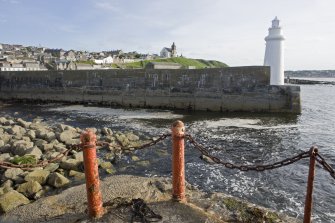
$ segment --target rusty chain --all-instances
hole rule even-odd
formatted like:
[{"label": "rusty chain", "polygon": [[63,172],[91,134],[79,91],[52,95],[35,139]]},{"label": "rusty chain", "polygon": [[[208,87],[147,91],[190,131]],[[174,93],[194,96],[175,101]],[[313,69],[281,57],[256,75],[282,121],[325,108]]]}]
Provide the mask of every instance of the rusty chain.
[{"label": "rusty chain", "polygon": [[319,153],[316,153],[316,161],[321,165],[322,165],[325,170],[329,172],[331,176],[335,179],[335,172],[334,170],[325,160]]},{"label": "rusty chain", "polygon": [[291,158],[289,158],[276,162],[272,164],[260,165],[238,165],[228,162],[222,161],[220,158],[210,155],[209,151],[203,146],[196,142],[192,136],[188,134],[185,137],[194,147],[200,151],[202,155],[209,157],[215,163],[224,165],[226,168],[233,169],[238,169],[241,171],[261,171],[270,170],[282,167],[283,166],[289,165],[302,159],[310,157],[310,153],[309,151],[303,152]]},{"label": "rusty chain", "polygon": [[[59,160],[68,155],[70,151],[74,150],[78,152],[82,150],[84,148],[88,148],[92,147],[91,145],[75,144],[67,146],[68,149],[62,152],[55,157],[49,160],[42,160],[38,162],[35,164],[16,164],[9,162],[0,162],[0,168],[6,169],[13,168],[19,168],[23,170],[30,170],[34,168],[40,167],[44,167],[51,163],[55,162]],[[168,137],[172,135],[170,134],[162,134],[162,135],[158,137],[158,138],[147,143],[139,146],[137,147],[133,147],[131,148],[138,149],[142,149],[150,147],[162,141]],[[102,146],[109,145],[109,143],[105,142],[101,142],[99,141],[95,143],[98,146]]]}]

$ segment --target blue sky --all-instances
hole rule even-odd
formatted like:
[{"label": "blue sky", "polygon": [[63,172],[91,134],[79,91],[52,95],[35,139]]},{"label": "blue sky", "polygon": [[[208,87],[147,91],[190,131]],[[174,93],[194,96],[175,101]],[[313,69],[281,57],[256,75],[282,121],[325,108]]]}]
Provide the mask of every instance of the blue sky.
[{"label": "blue sky", "polygon": [[286,38],[285,45],[285,70],[320,69],[335,69],[335,0],[329,0],[198,0],[56,0],[0,0],[0,43],[6,43],[42,46],[57,48],[96,51],[104,50],[121,49],[125,51],[137,51],[143,53],[158,53],[163,47],[172,45],[173,40],[176,44],[178,53],[191,58],[215,59],[225,62],[231,66],[262,65],[264,56],[265,46],[264,38],[267,34],[273,18],[278,15]]}]

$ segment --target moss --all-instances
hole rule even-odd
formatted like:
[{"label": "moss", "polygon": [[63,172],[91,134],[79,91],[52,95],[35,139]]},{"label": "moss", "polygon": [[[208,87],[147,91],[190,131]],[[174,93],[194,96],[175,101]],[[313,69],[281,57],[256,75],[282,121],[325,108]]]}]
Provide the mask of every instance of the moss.
[{"label": "moss", "polygon": [[33,155],[26,155],[22,156],[14,157],[14,158],[11,162],[14,164],[20,165],[21,164],[36,164],[37,162],[36,157]]},{"label": "moss", "polygon": [[222,202],[226,207],[229,210],[235,213],[238,217],[238,221],[248,223],[262,223],[264,222],[269,223],[273,223],[278,222],[279,218],[278,214],[261,209],[257,207],[251,207],[249,206],[245,203],[241,201],[237,200],[233,198],[223,198]]}]

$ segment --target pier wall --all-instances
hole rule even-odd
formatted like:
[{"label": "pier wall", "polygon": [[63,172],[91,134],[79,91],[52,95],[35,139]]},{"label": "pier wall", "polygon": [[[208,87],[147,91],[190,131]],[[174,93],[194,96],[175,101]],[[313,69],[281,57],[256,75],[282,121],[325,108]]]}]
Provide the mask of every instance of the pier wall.
[{"label": "pier wall", "polygon": [[184,69],[172,70],[146,70],[142,69],[126,70],[107,70],[53,71],[0,72],[0,99],[7,100],[36,100],[81,103],[97,103],[105,105],[129,107],[161,108],[218,111],[240,111],[263,112],[278,112],[301,113],[299,86],[270,86],[270,68],[263,66],[253,66],[251,67],[237,67],[188,70]]}]

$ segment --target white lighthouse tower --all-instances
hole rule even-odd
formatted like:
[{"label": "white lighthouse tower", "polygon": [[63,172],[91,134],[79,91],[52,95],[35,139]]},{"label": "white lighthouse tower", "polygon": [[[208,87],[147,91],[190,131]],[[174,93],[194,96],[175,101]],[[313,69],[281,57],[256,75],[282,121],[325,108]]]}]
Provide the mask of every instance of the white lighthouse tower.
[{"label": "white lighthouse tower", "polygon": [[281,28],[279,25],[279,21],[276,16],[275,18],[272,22],[272,27],[269,28],[269,33],[267,37],[265,37],[266,45],[264,64],[266,66],[270,66],[271,70],[270,85],[284,85],[284,61],[283,46],[284,36],[282,35]]}]

